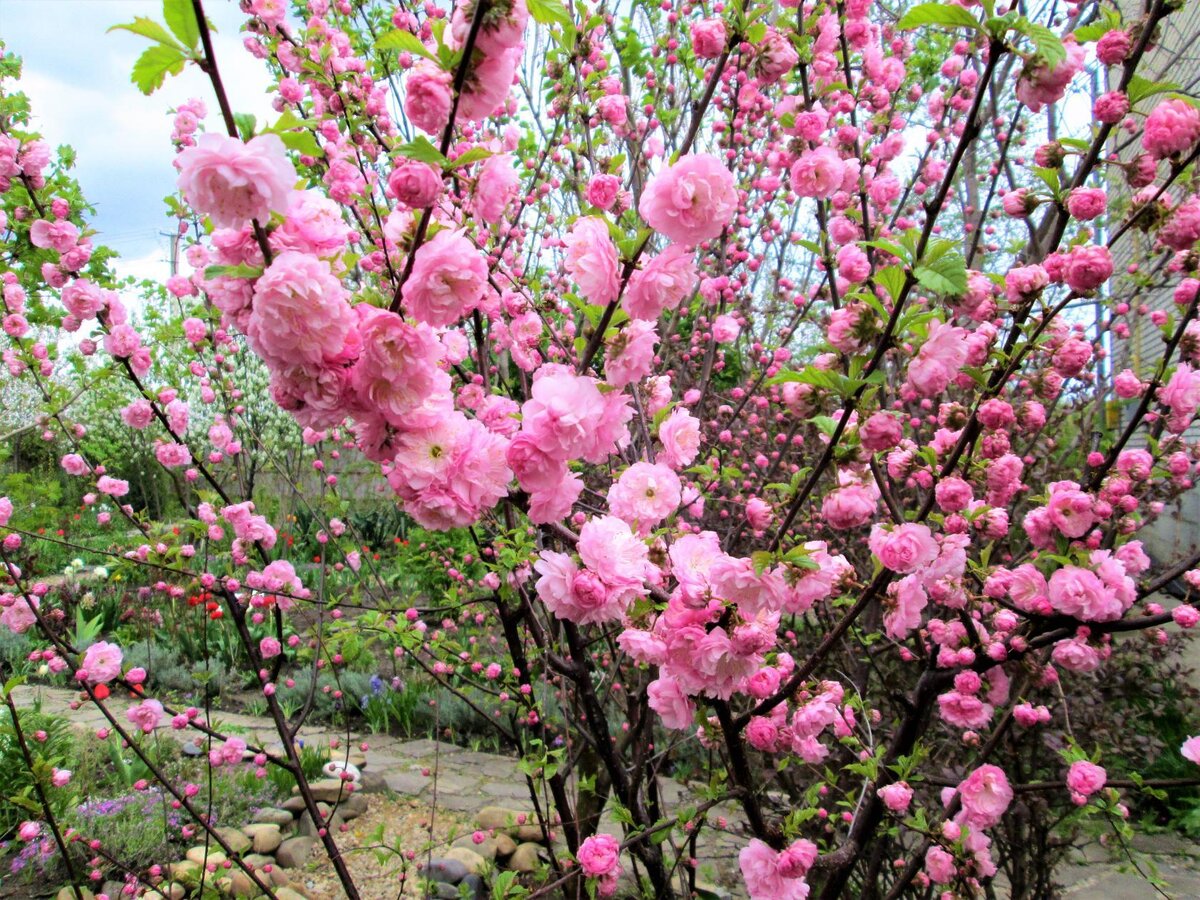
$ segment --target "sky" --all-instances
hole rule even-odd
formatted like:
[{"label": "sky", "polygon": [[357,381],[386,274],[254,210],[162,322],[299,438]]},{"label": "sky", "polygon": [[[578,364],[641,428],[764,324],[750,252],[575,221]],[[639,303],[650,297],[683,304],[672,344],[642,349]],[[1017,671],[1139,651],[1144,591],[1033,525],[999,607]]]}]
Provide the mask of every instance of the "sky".
[{"label": "sky", "polygon": [[[123,256],[117,267],[119,274],[163,280],[168,276],[169,237],[176,220],[169,218],[162,198],[175,191],[174,149],[171,144],[172,117],[167,110],[192,97],[202,98],[209,110],[208,128],[220,129],[219,114],[208,78],[192,64],[148,98],[129,81],[134,61],[149,44],[148,39],[123,31],[106,34],[108,27],[144,16],[163,21],[159,0],[0,0],[0,39],[25,62],[20,87],[30,97],[34,125],[52,146],[69,143],[78,153],[75,175],[97,212],[91,224],[101,233],[93,240],[111,247]],[[238,31],[244,17],[233,0],[206,0],[205,12],[215,27],[214,50],[234,111],[255,114],[260,122],[276,118],[266,93],[269,83],[264,65],[245,52]]]}]

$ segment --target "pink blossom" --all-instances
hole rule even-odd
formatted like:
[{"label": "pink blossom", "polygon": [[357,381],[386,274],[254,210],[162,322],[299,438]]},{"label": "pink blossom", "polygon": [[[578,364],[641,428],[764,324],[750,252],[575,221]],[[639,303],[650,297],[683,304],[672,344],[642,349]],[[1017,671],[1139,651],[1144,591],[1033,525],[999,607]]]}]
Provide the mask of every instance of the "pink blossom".
[{"label": "pink blossom", "polygon": [[832,528],[844,530],[864,525],[875,515],[878,495],[862,484],[852,484],[827,493],[822,505],[822,516]]},{"label": "pink blossom", "polygon": [[1070,192],[1067,201],[1067,207],[1070,214],[1074,217],[1081,220],[1090,220],[1102,215],[1107,206],[1107,193],[1101,188],[1076,188]]},{"label": "pink blossom", "polygon": [[488,263],[463,232],[446,229],[439,232],[417,250],[413,271],[401,290],[406,311],[420,322],[436,327],[450,326],[477,307],[487,289]]},{"label": "pink blossom", "polygon": [[404,111],[410,121],[427,134],[439,136],[448,121],[453,100],[452,87],[452,74],[429,61],[421,60],[410,71],[405,80],[405,90]]},{"label": "pink blossom", "polygon": [[963,809],[956,818],[973,828],[986,829],[998,824],[1011,803],[1014,795],[1005,773],[995,765],[985,764],[974,770],[957,788]]},{"label": "pink blossom", "polygon": [[647,320],[633,319],[609,340],[605,365],[605,377],[607,382],[617,388],[623,388],[641,381],[651,373],[655,359],[654,352],[659,339],[655,324]]},{"label": "pink blossom", "polygon": [[755,838],[739,853],[739,865],[750,900],[805,900],[809,894],[810,887],[803,879],[803,872],[794,877],[784,876],[780,866],[780,854],[761,840]]},{"label": "pink blossom", "polygon": [[1071,791],[1084,796],[1090,796],[1103,788],[1107,780],[1107,774],[1105,769],[1087,760],[1078,760],[1070,765],[1066,779],[1068,787]]},{"label": "pink blossom", "polygon": [[684,156],[675,164],[664,169],[646,186],[638,210],[648,224],[671,240],[683,244],[694,245],[715,237],[729,224],[738,206],[738,196],[733,176],[715,156],[701,153]]},{"label": "pink blossom", "polygon": [[872,551],[885,567],[901,574],[907,574],[930,565],[938,556],[938,546],[928,526],[906,522],[889,530],[878,524],[872,530],[868,542]]},{"label": "pink blossom", "polygon": [[429,165],[418,161],[401,158],[388,176],[387,182],[388,194],[410,208],[427,208],[434,204],[443,190],[443,184],[441,172]]},{"label": "pink blossom", "polygon": [[839,190],[845,177],[845,164],[835,149],[823,145],[815,149],[804,151],[791,168],[791,181],[793,191],[801,197],[828,198]]},{"label": "pink blossom", "polygon": [[615,516],[601,516],[590,519],[580,530],[578,551],[584,564],[597,573],[606,584],[616,587],[633,587],[641,590],[649,566],[646,545],[633,534],[628,524]]},{"label": "pink blossom", "polygon": [[620,855],[620,845],[616,838],[607,834],[598,834],[587,838],[580,845],[577,856],[580,867],[584,875],[588,877],[614,881],[621,874]]},{"label": "pink blossom", "polygon": [[396,314],[361,303],[355,310],[359,315],[358,330],[362,349],[352,371],[351,382],[361,404],[398,427],[408,424],[410,415],[436,393],[449,394],[450,378],[439,366],[443,356],[442,347],[427,324],[410,325]]},{"label": "pink blossom", "polygon": [[1185,740],[1180,749],[1181,755],[1190,762],[1200,765],[1200,735],[1189,737]]},{"label": "pink blossom", "polygon": [[682,469],[692,464],[698,454],[701,441],[700,426],[699,420],[683,408],[675,408],[659,426],[658,436],[663,448],[658,456],[665,464],[675,469]]},{"label": "pink blossom", "polygon": [[686,730],[692,726],[695,714],[695,706],[676,678],[664,675],[649,684],[647,690],[649,706],[658,714],[664,726],[669,729]]},{"label": "pink blossom", "polygon": [[1113,262],[1108,248],[1100,245],[1085,245],[1075,247],[1067,254],[1066,281],[1071,290],[1077,293],[1086,293],[1096,289],[1111,277],[1113,270]]},{"label": "pink blossom", "polygon": [[495,224],[502,220],[506,209],[517,195],[520,185],[519,178],[510,154],[499,154],[490,157],[481,165],[476,178],[472,209],[480,219],[489,224]]},{"label": "pink blossom", "polygon": [[621,181],[616,175],[606,174],[597,174],[590,179],[585,194],[589,203],[599,209],[604,210],[610,209],[616,201],[621,187]]},{"label": "pink blossom", "polygon": [[1170,409],[1168,425],[1170,431],[1177,434],[1183,433],[1200,406],[1200,369],[1193,370],[1189,364],[1181,362],[1165,386],[1159,389],[1158,396],[1159,400]]},{"label": "pink blossom", "polygon": [[904,781],[889,784],[879,789],[878,793],[887,808],[891,811],[897,813],[904,813],[910,805],[913,795],[913,789]]},{"label": "pink blossom", "polygon": [[570,232],[564,239],[566,249],[565,268],[580,288],[582,294],[590,303],[601,306],[606,305],[616,298],[620,286],[618,254],[605,222],[600,217],[582,217],[577,219]]},{"label": "pink blossom", "polygon": [[1028,62],[1017,80],[1016,93],[1017,98],[1035,113],[1040,111],[1044,105],[1053,104],[1063,97],[1070,82],[1082,68],[1085,60],[1085,49],[1074,40],[1073,36],[1069,36],[1063,42],[1067,55],[1066,59],[1051,69],[1044,64],[1033,65]]},{"label": "pink blossom", "polygon": [[1142,136],[1142,146],[1153,159],[1163,159],[1186,153],[1200,138],[1200,110],[1182,99],[1167,99],[1160,102],[1146,118]]},{"label": "pink blossom", "polygon": [[885,634],[896,640],[902,640],[921,625],[922,613],[928,604],[928,596],[918,575],[910,575],[889,585],[885,605],[886,610],[883,619]]},{"label": "pink blossom", "polygon": [[1093,103],[1093,117],[1102,124],[1116,124],[1127,115],[1130,109],[1129,97],[1123,91],[1111,91],[1100,95]]},{"label": "pink blossom", "polygon": [[86,671],[87,681],[91,684],[106,684],[120,675],[123,656],[120,648],[113,644],[105,641],[100,641],[89,646],[85,652],[81,664],[81,668]]},{"label": "pink blossom", "polygon": [[681,500],[681,483],[675,472],[665,465],[639,462],[627,468],[608,490],[608,503],[612,513],[630,524],[636,523],[643,527],[656,525],[676,510]]},{"label": "pink blossom", "polygon": [[215,767],[236,765],[240,763],[247,748],[246,742],[239,737],[229,737],[220,746],[212,748],[209,752],[210,763]]},{"label": "pink blossom", "polygon": [[936,321],[930,323],[927,339],[908,366],[906,383],[922,397],[935,397],[945,391],[966,362],[967,348],[965,341],[967,334],[965,329]]},{"label": "pink blossom", "polygon": [[341,354],[352,331],[353,316],[344,288],[334,276],[326,262],[298,252],[290,251],[278,255],[255,285],[253,309],[246,326],[246,335],[257,353],[271,364],[282,366],[301,364],[311,365],[333,360]]},{"label": "pink blossom", "polygon": [[1123,611],[1120,603],[1114,594],[1094,572],[1075,566],[1064,566],[1053,573],[1048,582],[1048,598],[1053,609],[1058,612],[1085,621],[1111,621],[1120,617]]},{"label": "pink blossom", "polygon": [[1126,30],[1112,29],[1101,36],[1097,42],[1096,47],[1097,59],[1106,66],[1116,65],[1124,61],[1132,48],[1132,37]]},{"label": "pink blossom", "polygon": [[712,17],[699,20],[693,24],[691,33],[693,50],[697,57],[703,59],[711,59],[719,57],[725,48],[727,40],[727,34],[724,20],[718,17]]},{"label": "pink blossom", "polygon": [[286,212],[289,195],[297,179],[296,172],[287,157],[283,141],[275,134],[261,134],[247,142],[213,133],[204,133],[197,138],[195,146],[186,148],[177,158],[176,164],[180,170],[178,184],[189,204],[199,212],[210,217],[217,227],[238,228],[251,219],[265,222],[272,212]]},{"label": "pink blossom", "polygon": [[22,634],[38,622],[36,611],[40,606],[40,600],[35,596],[17,596],[10,605],[4,607],[0,613],[0,623],[14,634]]},{"label": "pink blossom", "polygon": [[126,710],[126,718],[144,733],[149,734],[156,729],[164,714],[163,706],[158,700],[148,699]]},{"label": "pink blossom", "polygon": [[698,275],[693,252],[683,244],[671,244],[661,253],[654,257],[641,269],[632,274],[622,301],[623,308],[634,319],[655,320],[665,311],[674,309],[694,291],[698,279]]}]

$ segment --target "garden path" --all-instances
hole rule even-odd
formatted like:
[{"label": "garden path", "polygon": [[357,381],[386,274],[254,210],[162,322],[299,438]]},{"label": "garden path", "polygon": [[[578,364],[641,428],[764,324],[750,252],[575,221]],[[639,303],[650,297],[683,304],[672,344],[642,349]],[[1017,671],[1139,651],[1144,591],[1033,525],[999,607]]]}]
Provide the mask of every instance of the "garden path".
[{"label": "garden path", "polygon": [[[366,772],[376,788],[425,803],[437,809],[465,815],[486,806],[529,806],[529,791],[513,757],[476,751],[429,739],[405,740],[379,735],[366,737],[314,726],[302,729],[298,737],[303,743],[347,748],[352,757],[366,757]],[[1136,867],[1127,859],[1116,863],[1108,850],[1095,844],[1082,847],[1073,862],[1059,870],[1059,880],[1065,887],[1063,896],[1072,900],[1137,900],[1162,896],[1174,900],[1200,900],[1200,843],[1174,834],[1138,836],[1131,847]],[[101,712],[89,703],[72,709],[79,695],[69,690],[39,685],[20,685],[14,693],[18,706],[28,707],[39,701],[43,712],[67,716],[81,729],[93,731],[110,725]],[[702,875],[709,881],[730,884],[736,882],[736,854],[744,840],[733,834],[707,830],[709,837],[698,849]],[[213,712],[212,727],[238,734],[249,742],[278,747],[278,738],[270,719],[242,714]],[[108,701],[114,715],[125,726],[124,712],[133,700],[114,697]],[[664,787],[668,801],[677,800],[685,789],[670,781]],[[1155,873],[1165,883],[1161,892],[1157,891],[1142,873]],[[734,810],[717,810],[728,815],[732,833],[739,818]],[[160,730],[163,735],[182,740],[181,734],[167,725]],[[602,829],[618,834],[616,823],[606,822]]]}]

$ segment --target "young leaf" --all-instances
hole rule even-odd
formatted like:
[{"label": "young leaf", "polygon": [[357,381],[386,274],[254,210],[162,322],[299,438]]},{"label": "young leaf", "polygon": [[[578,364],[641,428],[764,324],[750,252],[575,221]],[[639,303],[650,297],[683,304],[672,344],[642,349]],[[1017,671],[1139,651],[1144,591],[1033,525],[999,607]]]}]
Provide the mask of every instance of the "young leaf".
[{"label": "young leaf", "polygon": [[964,258],[957,253],[947,253],[932,260],[925,260],[914,268],[913,273],[919,283],[927,289],[941,294],[955,296],[964,294],[967,289],[967,272]]},{"label": "young leaf", "polygon": [[189,0],[164,0],[163,5],[164,18],[172,33],[189,49],[196,49],[199,43],[200,31],[193,7]]},{"label": "young leaf", "polygon": [[445,166],[447,161],[444,155],[425,136],[419,136],[412,141],[397,148],[395,152],[404,157],[439,167]]},{"label": "young leaf", "polygon": [[114,25],[108,29],[109,34],[115,30],[124,30],[145,37],[162,45],[179,50],[183,49],[162,25],[146,17],[136,17],[132,23]]},{"label": "young leaf", "polygon": [[978,20],[963,7],[939,3],[924,3],[909,9],[901,18],[897,26],[901,30],[910,30],[923,25],[939,25],[949,27],[965,27],[976,29],[980,26]]},{"label": "young leaf", "polygon": [[387,51],[408,52],[436,62],[438,61],[437,57],[427,49],[420,39],[410,32],[402,29],[395,29],[380,36],[375,43],[376,49]]},{"label": "young leaf", "polygon": [[131,79],[143,94],[150,95],[164,83],[167,74],[177,75],[183,70],[186,59],[182,51],[176,47],[157,45],[146,49],[134,64]]},{"label": "young leaf", "polygon": [[560,24],[565,29],[573,29],[573,22],[570,12],[565,8],[560,0],[528,0],[527,5],[530,15],[536,21],[544,25]]}]

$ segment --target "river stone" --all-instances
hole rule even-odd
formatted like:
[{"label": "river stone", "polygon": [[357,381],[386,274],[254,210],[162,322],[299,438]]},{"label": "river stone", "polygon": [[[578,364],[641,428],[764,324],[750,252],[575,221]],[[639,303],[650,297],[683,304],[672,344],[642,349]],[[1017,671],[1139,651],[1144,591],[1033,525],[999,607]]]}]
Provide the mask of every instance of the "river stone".
[{"label": "river stone", "polygon": [[520,842],[541,840],[542,833],[535,816],[531,813],[495,806],[485,806],[479,810],[476,816],[476,822],[481,829],[488,830],[494,829],[515,838]]},{"label": "river stone", "polygon": [[[316,838],[319,837],[319,830],[310,814],[306,811],[302,815],[298,824],[298,830],[300,835]],[[342,816],[338,812],[334,812],[330,815],[326,806],[322,803],[318,810],[325,813],[323,820],[328,831],[333,832],[339,831],[343,822]]]},{"label": "river stone", "polygon": [[271,823],[257,823],[246,826],[243,830],[251,840],[254,853],[259,854],[269,854],[278,848],[282,841],[282,835],[279,826]]},{"label": "river stone", "polygon": [[[56,896],[56,900],[76,900],[76,894],[74,889],[70,886],[66,886],[61,889]],[[78,887],[79,895],[85,900],[94,900],[95,896],[92,891],[85,887]]]},{"label": "river stone", "polygon": [[186,859],[199,866],[208,864],[218,866],[226,860],[226,854],[215,847],[208,847],[200,845],[189,849],[185,855]]},{"label": "river stone", "polygon": [[[291,824],[294,818],[293,812],[283,809],[268,808],[259,811],[254,818],[256,823],[267,823],[274,824],[281,827]],[[303,809],[303,803],[300,808]]]},{"label": "river stone", "polygon": [[252,853],[242,857],[242,862],[255,869],[260,869],[267,865],[273,864],[274,860],[271,856],[262,854]]},{"label": "river stone", "polygon": [[344,798],[342,802],[337,805],[337,810],[344,820],[348,821],[358,817],[366,813],[369,805],[367,798],[360,793],[357,792]]},{"label": "river stone", "polygon": [[295,796],[287,799],[282,805],[282,809],[296,816],[297,816],[305,810],[305,802],[303,798],[299,796]]},{"label": "river stone", "polygon": [[230,880],[231,893],[236,897],[255,897],[259,896],[261,892],[252,879],[245,872],[238,870],[231,873]]},{"label": "river stone", "polygon": [[458,900],[461,896],[457,886],[450,884],[438,882],[435,886],[434,896],[440,900]]},{"label": "river stone", "polygon": [[239,856],[251,849],[251,839],[239,829],[228,827],[218,827],[213,830],[229,847],[234,854]]},{"label": "river stone", "polygon": [[326,778],[311,783],[309,787],[314,799],[328,803],[335,803],[348,797],[351,793],[350,785],[336,778]]},{"label": "river stone", "polygon": [[509,835],[498,830],[492,838],[496,849],[496,856],[501,857],[506,857],[511,855],[517,849],[517,842]]},{"label": "river stone", "polygon": [[464,847],[454,846],[445,852],[445,858],[461,862],[470,874],[479,874],[487,868],[487,860],[475,851]]},{"label": "river stone", "polygon": [[[187,893],[185,886],[176,882],[167,882],[159,885],[156,889],[149,890],[144,896],[150,900],[184,900]],[[71,899],[74,900],[73,894]]]},{"label": "river stone", "polygon": [[313,837],[301,835],[282,842],[276,852],[275,857],[279,865],[285,868],[297,868],[304,865],[316,841]]},{"label": "river stone", "polygon": [[488,895],[483,879],[480,875],[470,874],[459,884],[460,896],[464,887],[467,888],[467,896],[476,900],[486,900]]},{"label": "river stone", "polygon": [[275,889],[275,893],[277,900],[308,900],[305,896],[289,886],[283,886]]},{"label": "river stone", "polygon": [[498,847],[496,840],[490,837],[480,843],[476,844],[472,835],[464,835],[453,842],[452,847],[466,849],[475,853],[487,861],[492,861],[497,857]]},{"label": "river stone", "polygon": [[185,859],[177,862],[167,865],[167,872],[170,878],[174,880],[185,881],[198,880],[200,869],[200,864],[189,859]]},{"label": "river stone", "polygon": [[519,845],[506,863],[506,867],[510,870],[522,873],[533,873],[540,867],[540,854],[541,848],[539,844],[531,842],[524,842]]},{"label": "river stone", "polygon": [[467,866],[459,860],[447,858],[435,858],[420,867],[419,871],[422,876],[433,881],[449,884],[457,884],[469,874]]}]

